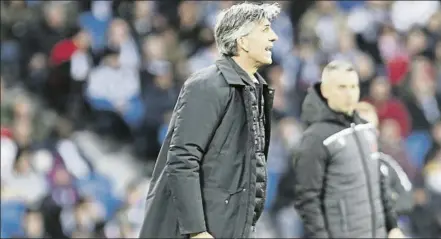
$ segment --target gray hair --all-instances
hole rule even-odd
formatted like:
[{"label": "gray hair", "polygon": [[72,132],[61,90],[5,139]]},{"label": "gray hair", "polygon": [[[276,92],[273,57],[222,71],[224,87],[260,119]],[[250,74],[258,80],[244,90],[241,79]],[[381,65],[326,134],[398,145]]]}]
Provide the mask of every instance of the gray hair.
[{"label": "gray hair", "polygon": [[220,54],[228,56],[236,56],[238,53],[237,44],[236,40],[250,33],[257,23],[264,19],[271,21],[279,15],[281,9],[278,3],[266,4],[256,4],[247,2],[243,2],[232,6],[220,12],[217,19],[214,31],[216,44],[220,53]]}]

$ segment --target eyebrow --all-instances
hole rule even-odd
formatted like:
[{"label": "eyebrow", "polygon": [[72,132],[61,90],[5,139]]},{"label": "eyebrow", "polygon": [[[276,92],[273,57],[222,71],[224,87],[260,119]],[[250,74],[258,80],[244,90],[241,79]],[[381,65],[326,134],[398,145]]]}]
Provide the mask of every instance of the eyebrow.
[{"label": "eyebrow", "polygon": [[351,66],[345,66],[339,65],[335,64],[337,65],[330,65],[326,67],[329,71],[338,70],[342,69],[348,72],[350,72],[354,71],[354,68]]}]

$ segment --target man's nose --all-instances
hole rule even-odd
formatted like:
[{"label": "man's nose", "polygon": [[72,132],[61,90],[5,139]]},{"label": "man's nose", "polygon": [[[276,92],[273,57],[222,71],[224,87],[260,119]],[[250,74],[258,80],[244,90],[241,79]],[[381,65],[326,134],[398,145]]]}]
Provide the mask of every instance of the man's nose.
[{"label": "man's nose", "polygon": [[278,36],[272,29],[271,32],[272,33],[270,39],[271,42],[277,41],[278,40]]}]

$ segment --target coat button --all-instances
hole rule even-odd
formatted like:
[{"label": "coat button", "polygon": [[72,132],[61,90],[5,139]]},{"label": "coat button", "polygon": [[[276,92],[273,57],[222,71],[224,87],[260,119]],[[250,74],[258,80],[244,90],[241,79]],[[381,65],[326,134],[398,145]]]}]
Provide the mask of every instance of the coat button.
[{"label": "coat button", "polygon": [[225,204],[228,204],[229,202],[228,198],[226,201],[225,199]]},{"label": "coat button", "polygon": [[247,190],[245,188],[241,191],[245,192]]}]

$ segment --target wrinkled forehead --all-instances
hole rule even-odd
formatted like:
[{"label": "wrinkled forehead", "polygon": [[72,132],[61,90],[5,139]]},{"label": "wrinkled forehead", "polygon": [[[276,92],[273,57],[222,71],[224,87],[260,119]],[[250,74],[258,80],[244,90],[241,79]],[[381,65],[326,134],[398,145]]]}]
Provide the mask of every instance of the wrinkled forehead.
[{"label": "wrinkled forehead", "polygon": [[260,34],[265,28],[270,28],[271,26],[271,22],[267,19],[260,19],[262,20],[258,20],[252,23],[253,24],[251,29],[249,30],[257,32]]}]

